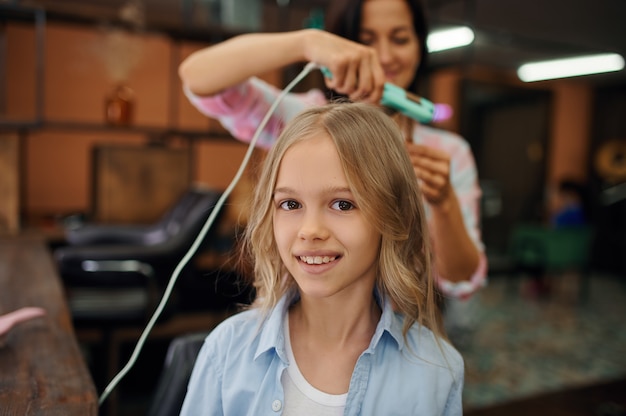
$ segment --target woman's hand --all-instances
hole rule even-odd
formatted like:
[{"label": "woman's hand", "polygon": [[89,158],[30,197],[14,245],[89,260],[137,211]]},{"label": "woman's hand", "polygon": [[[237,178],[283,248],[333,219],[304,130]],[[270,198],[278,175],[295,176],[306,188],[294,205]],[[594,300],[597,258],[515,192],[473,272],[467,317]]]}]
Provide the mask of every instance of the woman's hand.
[{"label": "woman's hand", "polygon": [[346,95],[353,101],[360,101],[377,103],[381,100],[385,79],[384,73],[375,50],[370,47],[341,37],[322,30],[310,29],[305,42],[305,55],[308,61],[327,67],[332,72],[332,78],[325,78],[327,87],[339,93]]},{"label": "woman's hand", "polygon": [[480,253],[470,236],[465,225],[458,199],[450,181],[451,162],[450,157],[446,152],[424,145],[407,143],[406,146],[417,178],[424,197],[432,209],[432,217],[429,221],[432,239],[436,247],[435,261],[438,275],[452,282],[468,281],[476,271],[480,261]]},{"label": "woman's hand", "polygon": [[417,178],[424,197],[428,203],[434,206],[441,206],[447,201],[453,192],[450,180],[450,157],[446,152],[426,146],[411,143],[407,143],[406,147]]}]

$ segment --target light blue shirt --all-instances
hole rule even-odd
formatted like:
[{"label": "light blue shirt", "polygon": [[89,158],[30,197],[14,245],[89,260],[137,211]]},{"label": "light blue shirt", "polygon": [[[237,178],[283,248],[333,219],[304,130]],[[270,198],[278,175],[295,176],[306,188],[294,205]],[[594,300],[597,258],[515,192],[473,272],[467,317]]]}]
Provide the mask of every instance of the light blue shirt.
[{"label": "light blue shirt", "polygon": [[[464,378],[464,364],[461,355],[449,344],[442,340],[438,345],[432,332],[416,324],[409,329],[406,343],[402,334],[402,316],[393,312],[390,302],[385,300],[381,317],[369,346],[358,358],[350,383],[344,415],[422,415],[426,416],[445,415],[462,415],[462,393]],[[263,323],[258,310],[252,309],[230,317],[215,328],[207,337],[196,361],[181,414],[186,415],[273,416],[282,414],[284,395],[280,377],[289,364],[285,347],[284,317],[290,304],[284,296]]]}]

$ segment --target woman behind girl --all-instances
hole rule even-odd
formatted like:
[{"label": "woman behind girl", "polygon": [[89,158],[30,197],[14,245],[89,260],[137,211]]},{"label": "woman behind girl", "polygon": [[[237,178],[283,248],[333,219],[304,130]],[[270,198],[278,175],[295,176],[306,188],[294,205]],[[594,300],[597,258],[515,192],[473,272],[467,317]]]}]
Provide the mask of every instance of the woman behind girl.
[{"label": "woman behind girl", "polygon": [[222,322],[207,338],[194,367],[181,415],[253,415],[272,414],[295,415],[462,415],[463,358],[445,339],[436,302],[428,232],[421,193],[398,126],[379,109],[371,105],[343,103],[314,107],[298,115],[286,127],[268,155],[255,192],[251,216],[245,232],[243,255],[253,265],[257,297],[251,308]]},{"label": "woman behind girl", "polygon": [[[328,68],[334,76],[326,79],[326,86],[332,93],[347,96],[353,101],[376,103],[380,101],[385,81],[417,94],[417,84],[427,56],[426,42],[428,34],[425,11],[420,0],[334,0],[329,2],[326,18],[327,31],[308,29],[276,33],[255,33],[245,34],[194,52],[180,66],[179,71],[187,97],[203,114],[218,120],[239,140],[250,141],[260,122],[281,91],[256,77],[261,74],[298,63],[313,62]],[[403,132],[416,177],[427,205],[427,214],[434,246],[437,281],[442,292],[447,296],[459,299],[466,299],[486,284],[487,262],[481,237],[479,204],[481,192],[473,156],[469,144],[458,135],[419,123],[397,112],[392,116]],[[285,123],[306,108],[327,103],[327,96],[318,88],[302,93],[289,93],[275,110],[256,144],[267,149],[274,144]]]}]

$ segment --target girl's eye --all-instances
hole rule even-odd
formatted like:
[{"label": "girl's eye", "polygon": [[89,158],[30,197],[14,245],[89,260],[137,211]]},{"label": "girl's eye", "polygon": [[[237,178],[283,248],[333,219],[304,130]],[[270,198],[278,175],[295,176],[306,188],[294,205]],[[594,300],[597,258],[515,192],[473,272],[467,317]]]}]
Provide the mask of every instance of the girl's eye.
[{"label": "girl's eye", "polygon": [[354,209],[354,205],[350,202],[345,200],[340,200],[333,203],[332,207],[341,211],[348,211]]},{"label": "girl's eye", "polygon": [[293,200],[287,200],[280,203],[280,208],[286,210],[294,210],[300,208],[301,206],[297,201]]}]

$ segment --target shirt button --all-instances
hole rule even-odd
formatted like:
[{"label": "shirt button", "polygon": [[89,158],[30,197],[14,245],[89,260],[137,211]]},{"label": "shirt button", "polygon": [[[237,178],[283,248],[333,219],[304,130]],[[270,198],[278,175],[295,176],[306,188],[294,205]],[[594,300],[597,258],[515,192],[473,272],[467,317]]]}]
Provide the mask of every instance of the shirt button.
[{"label": "shirt button", "polygon": [[272,403],[272,410],[276,412],[280,411],[282,408],[282,402],[279,400],[274,400]]}]

